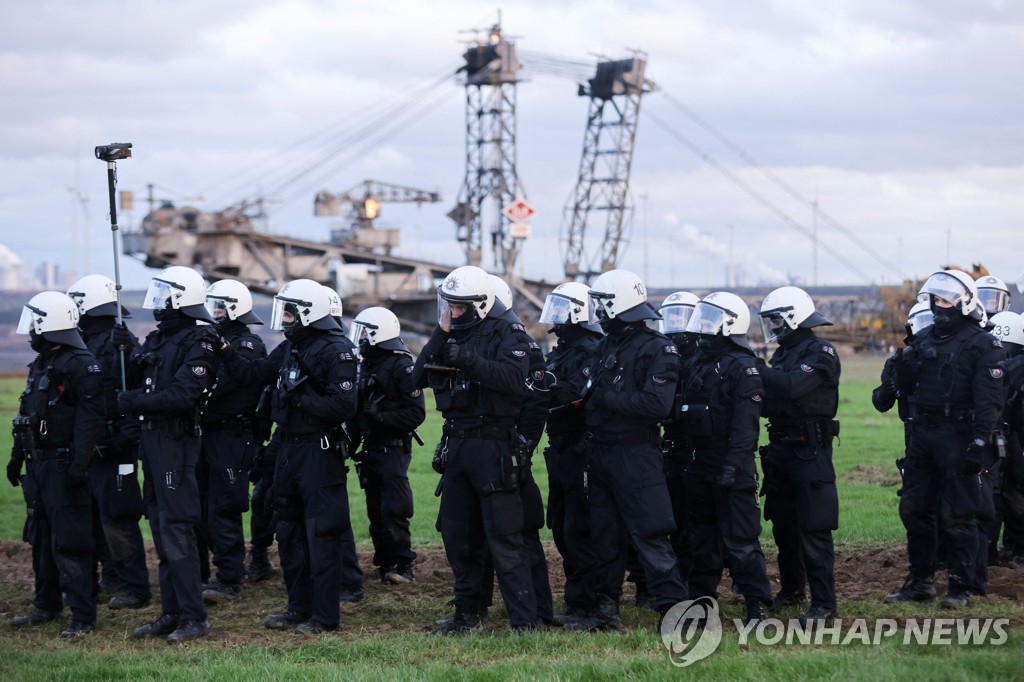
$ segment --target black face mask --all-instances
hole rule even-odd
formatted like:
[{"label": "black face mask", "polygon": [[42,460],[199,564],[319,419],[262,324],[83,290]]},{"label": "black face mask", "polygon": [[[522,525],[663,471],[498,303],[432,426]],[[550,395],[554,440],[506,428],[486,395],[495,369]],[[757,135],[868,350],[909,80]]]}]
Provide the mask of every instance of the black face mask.
[{"label": "black face mask", "polygon": [[294,344],[298,344],[311,337],[318,331],[313,328],[304,326],[297,322],[290,325],[283,330],[285,337]]},{"label": "black face mask", "polygon": [[38,353],[41,353],[50,348],[53,344],[41,335],[32,330],[30,333],[30,345],[33,350]]},{"label": "black face mask", "polygon": [[614,336],[622,334],[629,328],[629,324],[617,318],[609,318],[602,316],[599,323],[603,331],[610,336]]},{"label": "black face mask", "polygon": [[695,335],[692,333],[684,332],[680,332],[669,335],[669,337],[677,347],[677,349],[684,350],[688,349],[694,346],[695,342]]},{"label": "black face mask", "polygon": [[938,330],[945,332],[958,328],[966,319],[966,318],[957,307],[945,308],[936,305],[935,297],[931,296],[929,302],[929,307],[933,315],[934,325]]},{"label": "black face mask", "polygon": [[729,347],[732,343],[727,337],[715,335],[717,336],[703,335],[698,335],[695,342],[698,352],[704,355],[712,355],[720,352]]}]

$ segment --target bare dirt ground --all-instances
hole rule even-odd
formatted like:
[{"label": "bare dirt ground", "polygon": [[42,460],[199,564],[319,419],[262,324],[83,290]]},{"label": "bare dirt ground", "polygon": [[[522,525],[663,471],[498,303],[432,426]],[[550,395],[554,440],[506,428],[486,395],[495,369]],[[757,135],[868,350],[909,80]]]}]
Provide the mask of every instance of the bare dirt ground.
[{"label": "bare dirt ground", "polygon": [[[360,552],[368,600],[361,605],[343,605],[343,624],[361,611],[368,616],[367,606],[380,617],[355,618],[361,630],[382,632],[394,629],[427,630],[432,624],[416,618],[395,621],[386,617],[386,612],[421,611],[424,604],[436,605],[437,614],[447,613],[452,584],[452,574],[442,550],[438,548],[420,549],[416,565],[417,582],[401,587],[382,585],[374,576],[368,552]],[[890,547],[837,551],[835,575],[840,602],[847,600],[880,602],[882,597],[900,586],[906,574],[906,555],[903,547]],[[31,608],[32,582],[31,549],[26,543],[0,542],[0,580],[5,598],[0,598],[0,622]],[[989,574],[989,594],[983,601],[991,605],[1024,606],[1024,569],[992,567]],[[248,604],[244,609],[254,618],[284,606],[285,596],[280,577],[246,588],[249,597],[231,608]],[[558,600],[564,587],[560,558],[552,545],[547,550],[552,589]],[[778,590],[778,576],[774,555],[768,555],[769,577]],[[156,555],[150,544],[149,559],[151,579],[156,578]],[[943,592],[945,573],[939,573],[936,581],[941,596]],[[719,595],[727,596],[728,582],[725,578]],[[100,609],[101,620],[115,614],[105,609]],[[627,587],[624,602],[631,600],[631,588]],[[130,614],[133,620],[144,620],[140,614]],[[158,613],[156,602],[148,609]],[[250,633],[245,636],[246,642],[253,643]],[[277,564],[276,548],[271,553]]]}]

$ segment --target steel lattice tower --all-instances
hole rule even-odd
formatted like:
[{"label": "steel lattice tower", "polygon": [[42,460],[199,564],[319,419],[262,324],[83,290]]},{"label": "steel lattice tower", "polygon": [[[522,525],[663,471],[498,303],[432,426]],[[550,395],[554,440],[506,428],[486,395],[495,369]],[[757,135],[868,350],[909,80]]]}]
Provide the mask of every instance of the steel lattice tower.
[{"label": "steel lattice tower", "polygon": [[[595,77],[588,81],[588,86],[580,86],[578,95],[590,97],[578,182],[565,212],[567,217],[567,246],[564,266],[566,278],[588,281],[595,275],[615,267],[624,232],[625,216],[632,211],[629,194],[629,178],[642,95],[654,90],[654,83],[644,78],[646,57],[638,52],[632,59],[599,62]],[[593,212],[601,211],[606,214],[606,229],[600,251],[601,259],[600,270],[586,269],[584,242],[585,231]]]},{"label": "steel lattice tower", "polygon": [[459,202],[449,215],[457,224],[457,240],[464,242],[468,264],[480,266],[483,256],[483,227],[490,224],[490,241],[495,270],[500,274],[512,273],[518,249],[518,241],[510,233],[510,220],[500,210],[512,201],[525,197],[516,169],[516,87],[520,65],[516,60],[514,43],[502,38],[500,26],[496,25],[488,33],[488,41],[470,48],[463,54],[466,64],[461,70],[466,72],[466,173],[459,195]]}]

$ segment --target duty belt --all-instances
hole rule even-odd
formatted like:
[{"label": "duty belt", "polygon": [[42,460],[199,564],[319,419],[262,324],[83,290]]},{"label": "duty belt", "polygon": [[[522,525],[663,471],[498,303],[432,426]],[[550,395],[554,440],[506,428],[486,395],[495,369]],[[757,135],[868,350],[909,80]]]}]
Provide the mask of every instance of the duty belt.
[{"label": "duty belt", "polygon": [[314,432],[310,433],[288,433],[283,435],[283,441],[290,443],[301,443],[318,442],[326,436],[329,435],[325,432]]},{"label": "duty belt", "polygon": [[71,452],[70,447],[61,447],[59,448],[39,448],[29,451],[25,451],[26,459],[30,459],[38,461],[43,461],[60,458],[64,456],[70,456]]},{"label": "duty belt", "polygon": [[404,448],[406,443],[406,439],[400,438],[392,438],[380,440],[377,439],[367,440],[364,445],[364,449],[370,450],[391,447],[397,447]]},{"label": "duty belt", "polygon": [[634,443],[650,443],[660,446],[661,442],[661,437],[655,428],[650,430],[632,431],[621,433],[603,434],[595,432],[593,437],[592,444],[601,447],[599,446],[615,443],[629,442]]},{"label": "duty belt", "polygon": [[493,440],[512,440],[513,425],[510,423],[498,423],[467,425],[461,428],[446,421],[442,429],[444,434],[450,438],[470,439],[471,438]]},{"label": "duty belt", "polygon": [[174,431],[187,429],[188,425],[186,419],[145,419],[141,421],[140,426],[141,430],[150,431]]},{"label": "duty belt", "polygon": [[205,432],[211,432],[225,430],[234,430],[240,432],[248,432],[252,430],[251,420],[247,417],[240,415],[213,422],[202,422],[202,430]]},{"label": "duty belt", "polygon": [[916,424],[927,425],[953,424],[960,422],[969,421],[972,417],[970,411],[961,409],[951,410],[945,410],[941,408],[935,409],[912,409],[908,421]]}]

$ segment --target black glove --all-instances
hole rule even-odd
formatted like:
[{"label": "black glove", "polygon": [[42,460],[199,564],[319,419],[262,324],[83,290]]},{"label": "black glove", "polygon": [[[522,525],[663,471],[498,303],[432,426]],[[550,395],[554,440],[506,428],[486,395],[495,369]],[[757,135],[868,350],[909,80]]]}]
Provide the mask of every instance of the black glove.
[{"label": "black glove", "polygon": [[364,405],[363,410],[363,415],[369,420],[378,423],[382,423],[380,404],[381,400],[373,400]]},{"label": "black glove", "polygon": [[207,342],[213,347],[214,351],[219,351],[227,344],[220,334],[215,325],[204,325],[197,328],[201,330],[198,338],[200,342]]},{"label": "black glove", "polygon": [[452,367],[461,368],[469,367],[475,359],[475,352],[464,347],[460,347],[457,343],[450,342],[443,345],[440,352],[441,358],[444,364]]},{"label": "black glove", "polygon": [[133,408],[135,404],[135,398],[140,392],[137,388],[125,391],[119,391],[117,394],[117,403],[120,411],[126,414],[133,412]]},{"label": "black glove", "polygon": [[6,471],[8,480],[14,488],[20,486],[23,458],[12,456],[9,462],[8,462]]},{"label": "black glove", "polygon": [[440,475],[444,475],[446,464],[446,455],[444,442],[442,441],[436,446],[432,460],[431,465],[434,471]]},{"label": "black glove", "polygon": [[125,324],[123,323],[113,325],[110,335],[112,345],[117,349],[129,353],[134,346],[134,340],[131,335]]},{"label": "black glove", "polygon": [[983,460],[987,452],[987,446],[984,440],[980,438],[974,438],[968,445],[963,458],[961,466],[961,474],[968,477],[975,476],[981,472]]},{"label": "black glove", "polygon": [[737,469],[735,465],[727,464],[722,467],[722,468],[715,480],[716,485],[722,488],[729,489],[733,488],[736,483],[736,477]]}]

